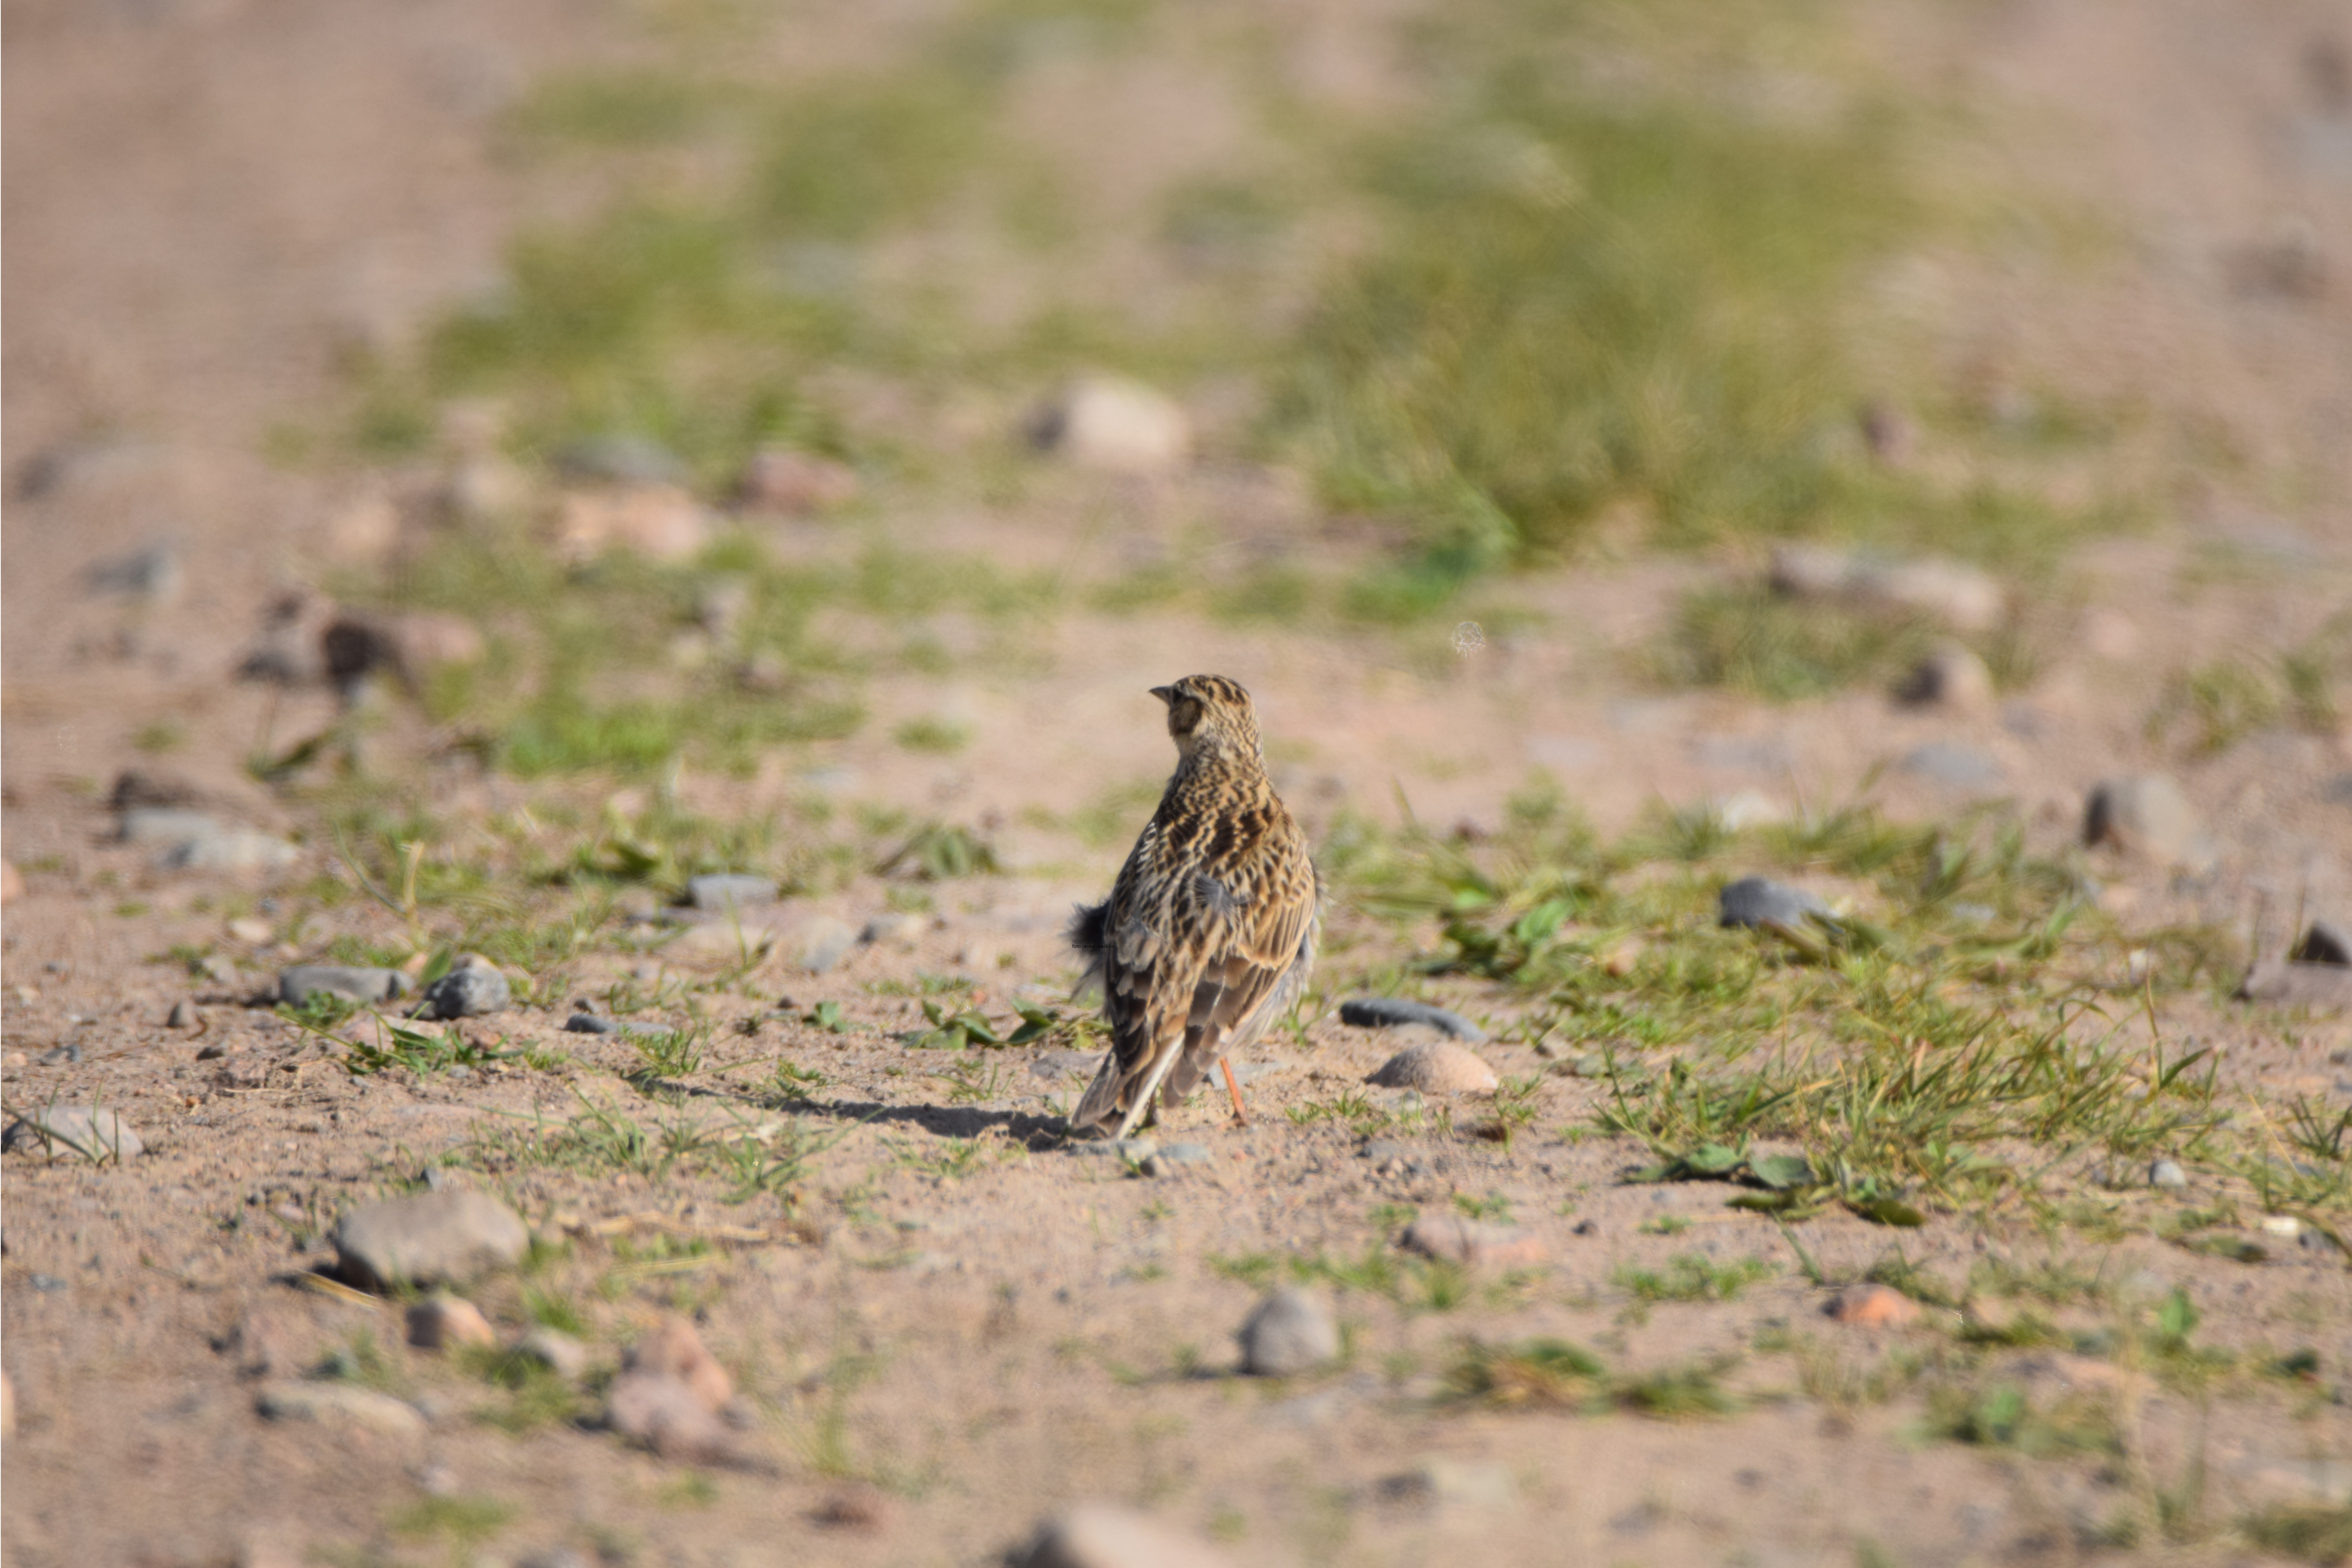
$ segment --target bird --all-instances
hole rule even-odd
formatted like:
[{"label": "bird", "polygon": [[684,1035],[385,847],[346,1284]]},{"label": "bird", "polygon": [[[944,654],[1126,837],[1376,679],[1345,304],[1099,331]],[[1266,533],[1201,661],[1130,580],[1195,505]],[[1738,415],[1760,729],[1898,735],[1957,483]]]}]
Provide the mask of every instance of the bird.
[{"label": "bird", "polygon": [[1141,1119],[1156,1120],[1155,1101],[1172,1109],[1192,1090],[1213,1061],[1223,1068],[1237,1117],[1247,1121],[1227,1056],[1249,1043],[1297,997],[1311,969],[1319,932],[1321,883],[1304,834],[1268,779],[1255,708],[1245,688],[1223,676],[1192,675],[1150,691],[1162,702],[1179,761],[1156,810],[1130,852],[1106,902],[1076,908],[1068,938],[1089,969],[1080,984],[1099,982],[1111,1047],[1068,1123],[1074,1134],[1116,1122],[1113,1139],[1126,1139]]}]

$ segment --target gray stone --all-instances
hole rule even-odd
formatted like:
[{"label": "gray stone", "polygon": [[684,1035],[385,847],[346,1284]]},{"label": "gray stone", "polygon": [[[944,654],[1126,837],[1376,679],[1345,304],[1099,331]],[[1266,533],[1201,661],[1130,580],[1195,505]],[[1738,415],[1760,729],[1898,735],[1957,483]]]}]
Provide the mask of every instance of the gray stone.
[{"label": "gray stone", "polygon": [[857,942],[858,932],[841,921],[824,915],[814,915],[787,933],[784,945],[790,958],[807,973],[821,973],[833,969]]},{"label": "gray stone", "polygon": [[758,876],[728,873],[696,876],[688,882],[688,900],[697,910],[716,913],[762,907],[776,902],[779,892],[773,881]]},{"label": "gray stone", "polygon": [[560,472],[569,479],[640,485],[677,483],[685,475],[677,458],[661,444],[644,436],[625,433],[590,437],[567,443],[556,453],[555,463]]},{"label": "gray stone", "polygon": [[1486,1033],[1473,1022],[1453,1011],[1420,1002],[1396,998],[1356,998],[1342,1003],[1340,1009],[1341,1023],[1356,1027],[1375,1028],[1418,1025],[1430,1026],[1453,1038],[1479,1044],[1488,1038]]},{"label": "gray stone", "polygon": [[143,1152],[143,1141],[113,1110],[78,1104],[51,1104],[29,1110],[10,1123],[0,1138],[0,1150],[42,1153],[53,1159],[62,1155],[76,1155],[97,1163],[134,1157]]},{"label": "gray stone", "polygon": [[1962,632],[1989,630],[2000,623],[2006,603],[2000,583],[1980,570],[1957,562],[1933,558],[1895,560],[1816,545],[1792,544],[1775,550],[1769,579],[1776,591],[1791,597],[1843,600],[1874,611],[1923,616]]},{"label": "gray stone", "polygon": [[1960,788],[1992,787],[2002,783],[2003,773],[1999,763],[1984,753],[1964,745],[1937,742],[1916,747],[1903,757],[1899,765],[1901,770],[1945,785]]},{"label": "gray stone", "polygon": [[1812,893],[1753,875],[1727,884],[1719,894],[1719,925],[1753,928],[1777,926],[1802,929],[1809,918],[1833,924],[1834,917],[1828,906]]},{"label": "gray stone", "polygon": [[2352,1008],[2352,968],[2332,963],[2263,961],[2256,963],[2242,984],[2237,994],[2240,998],[2282,1005],[2333,1010]]},{"label": "gray stone", "polygon": [[412,987],[409,976],[396,969],[331,965],[295,965],[281,973],[278,984],[279,1000],[299,1006],[319,994],[331,994],[363,1003],[377,1003],[405,995]]},{"label": "gray stone", "polygon": [[486,963],[454,968],[426,987],[416,1016],[446,1020],[493,1014],[506,1009],[511,1003],[510,986],[503,973]]},{"label": "gray stone", "polygon": [[1542,1260],[1546,1250],[1540,1238],[1518,1227],[1477,1221],[1454,1213],[1419,1216],[1406,1230],[1399,1244],[1405,1249],[1436,1260],[1469,1266],[1496,1265],[1508,1267],[1532,1265]]},{"label": "gray stone", "polygon": [[542,1325],[532,1330],[515,1344],[514,1352],[520,1358],[545,1367],[567,1381],[576,1381],[586,1373],[589,1362],[588,1349],[580,1340],[561,1331]]},{"label": "gray stone", "polygon": [[194,1009],[187,1000],[183,999],[174,1003],[167,1017],[165,1026],[176,1030],[183,1030],[194,1027],[197,1021],[197,1016]]},{"label": "gray stone", "polygon": [[1482,1510],[1498,1510],[1511,1506],[1517,1500],[1517,1487],[1509,1472],[1502,1464],[1433,1457],[1407,1471],[1383,1479],[1377,1489],[1383,1501],[1419,1507],[1455,1507]]},{"label": "gray stone", "polygon": [[685,1382],[666,1373],[634,1370],[620,1374],[608,1394],[605,1421],[611,1430],[673,1462],[750,1468],[756,1466],[732,1430]]},{"label": "gray stone", "polygon": [[2352,931],[2325,920],[2315,920],[2288,956],[2293,962],[2352,967]]},{"label": "gray stone", "polygon": [[289,1381],[266,1384],[257,1394],[257,1407],[260,1415],[272,1420],[311,1423],[350,1430],[362,1430],[405,1439],[422,1440],[428,1426],[422,1414],[407,1403],[373,1390],[343,1383]]},{"label": "gray stone", "polygon": [[1493,1092],[1500,1082],[1491,1067],[1469,1049],[1448,1039],[1415,1044],[1393,1055],[1368,1081],[1385,1088],[1400,1088],[1441,1094]]},{"label": "gray stone", "polygon": [[1132,1138],[1121,1140],[1093,1138],[1075,1142],[1069,1145],[1073,1152],[1087,1156],[1117,1158],[1128,1163],[1140,1167],[1157,1153],[1160,1146],[1155,1141],[1146,1138]]},{"label": "gray stone", "polygon": [[1244,1371],[1253,1375],[1288,1376],[1311,1371],[1337,1360],[1341,1347],[1338,1324],[1329,1305],[1318,1295],[1293,1287],[1272,1292],[1258,1304],[1239,1330]]},{"label": "gray stone", "polygon": [[301,852],[289,843],[249,828],[226,826],[204,813],[177,807],[137,807],[122,813],[119,831],[122,842],[157,847],[154,865],[164,869],[277,869],[298,860]]},{"label": "gray stone", "polygon": [[36,1065],[47,1067],[79,1064],[82,1059],[83,1053],[80,1045],[69,1042],[53,1047],[35,1058]]},{"label": "gray stone", "polygon": [[2084,835],[2086,845],[2113,845],[2162,864],[2200,875],[2212,868],[2218,858],[2215,844],[2200,813],[2173,779],[2162,773],[2122,776],[2103,781],[2091,791],[2086,808]]},{"label": "gray stone", "polygon": [[1171,1174],[1181,1166],[1209,1163],[1213,1158],[1212,1151],[1205,1145],[1197,1142],[1179,1142],[1162,1145],[1142,1163],[1145,1175],[1156,1177]]},{"label": "gray stone", "polygon": [[1086,1502],[1041,1525],[1030,1541],[1008,1553],[1005,1560],[1011,1568],[1230,1568],[1232,1560],[1213,1547],[1180,1534],[1141,1513],[1111,1503]]},{"label": "gray stone", "polygon": [[568,1032],[600,1035],[619,1035],[624,1031],[620,1021],[584,1012],[574,1012],[567,1019],[563,1028]]},{"label": "gray stone", "polygon": [[908,912],[878,914],[869,919],[860,931],[859,941],[866,945],[886,942],[913,943],[929,928],[929,918],[919,914]]},{"label": "gray stone", "polygon": [[342,1277],[363,1289],[383,1289],[403,1283],[419,1286],[460,1285],[517,1262],[528,1248],[530,1235],[523,1221],[498,1199],[475,1190],[453,1189],[405,1196],[362,1206],[342,1215],[334,1235]]},{"label": "gray stone", "polygon": [[2165,1189],[2185,1189],[2189,1184],[2188,1177],[2182,1167],[2175,1161],[2168,1159],[2159,1159],[2151,1164],[2147,1174],[2150,1186]]}]

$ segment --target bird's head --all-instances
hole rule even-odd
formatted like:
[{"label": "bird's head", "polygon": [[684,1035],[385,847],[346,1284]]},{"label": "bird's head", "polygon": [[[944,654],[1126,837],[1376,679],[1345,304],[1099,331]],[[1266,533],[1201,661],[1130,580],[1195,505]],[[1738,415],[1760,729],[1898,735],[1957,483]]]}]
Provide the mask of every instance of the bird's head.
[{"label": "bird's head", "polygon": [[1151,689],[1151,693],[1167,704],[1169,731],[1183,761],[1217,756],[1255,757],[1261,755],[1260,736],[1252,701],[1244,688],[1226,677],[1193,674],[1169,685]]}]

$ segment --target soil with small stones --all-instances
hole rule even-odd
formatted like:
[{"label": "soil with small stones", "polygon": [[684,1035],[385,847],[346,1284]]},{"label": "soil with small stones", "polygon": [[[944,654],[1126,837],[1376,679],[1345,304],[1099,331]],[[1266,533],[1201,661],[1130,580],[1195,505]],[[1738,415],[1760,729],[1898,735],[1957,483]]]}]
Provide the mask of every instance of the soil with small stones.
[{"label": "soil with small stones", "polygon": [[[1651,560],[1527,583],[1548,633],[1435,661],[1223,625],[1066,616],[1024,681],[957,687],[977,739],[950,761],[891,747],[890,721],[937,708],[936,685],[880,680],[863,736],[807,749],[874,802],[999,820],[1012,873],[948,884],[936,919],[811,976],[773,959],[704,998],[718,1026],[696,1070],[663,1083],[627,1038],[564,1032],[571,994],[457,1026],[527,1057],[362,1076],[256,999],[340,933],[393,940],[403,922],[365,901],[307,912],[297,892],[210,872],[158,873],[99,798],[158,721],[189,736],[166,763],[215,815],[276,832],[311,825],[241,771],[254,735],[325,722],[324,690],[280,699],[226,679],[272,598],[316,572],[340,481],[268,461],[272,424],[329,395],[352,347],[392,343],[493,274],[501,242],[551,197],[501,161],[496,115],[536,73],[633,47],[617,6],[29,1],[6,15],[5,829],[24,888],[5,911],[5,1101],[112,1107],[146,1142],[134,1160],[5,1157],[0,1352],[16,1395],[0,1511],[7,1562],[441,1561],[470,1518],[497,1562],[565,1546],[620,1562],[987,1562],[1078,1500],[1128,1502],[1242,1562],[1810,1561],[1874,1549],[1898,1562],[2081,1561],[2203,1463],[2202,1519],[2346,1494],[2352,1444],[2352,1279],[2336,1253],[2266,1235],[2262,1263],[1940,1215],[1901,1237],[1838,1211],[1786,1232],[1705,1184],[1625,1186],[1631,1141],[1577,1137],[1603,1091],[1514,1043],[1476,1047],[1503,1077],[1543,1075],[1538,1118],[1507,1143],[1472,1137],[1476,1099],[1371,1157],[1345,1123],[1285,1114],[1359,1090],[1400,1042],[1326,1016],[1250,1053],[1246,1127],[1207,1094],[1152,1136],[1208,1151],[1156,1176],[1058,1138],[1091,1061],[1054,1043],[962,1058],[908,1050],[922,976],[960,976],[992,1016],[1067,990],[1066,910],[1106,886],[1118,853],[1022,822],[1165,773],[1151,685],[1191,668],[1232,672],[1258,692],[1293,803],[1318,835],[1343,805],[1491,827],[1531,766],[1548,766],[1605,828],[1664,801],[1872,799],[1911,818],[1955,810],[1967,795],[1889,763],[1933,742],[1982,752],[2044,847],[2074,836],[2088,785],[2121,769],[2170,766],[2217,832],[2221,869],[2192,881],[2117,861],[2105,900],[2135,923],[2210,922],[2274,943],[2300,910],[2352,910],[2352,742],[2281,730],[2200,761],[2157,750],[2143,721],[2172,672],[2236,648],[2291,641],[2352,600],[2352,171],[2326,69],[2352,37],[2328,5],[2115,4],[1889,10],[1874,22],[1896,56],[1963,79],[2033,178],[2096,197],[2135,246],[2095,282],[1990,275],[1950,283],[1953,350],[2087,376],[2092,391],[2210,414],[2223,464],[2165,529],[2076,559],[2081,635],[2021,692],[1981,714],[1920,713],[1866,692],[1787,709],[1625,689],[1608,654],[1649,634],[1712,563]],[[2184,1291],[2204,1342],[2255,1359],[2309,1349],[2318,1371],[2203,1404],[2116,1362],[2044,1348],[1998,1364],[2042,1408],[2112,1398],[2135,1436],[2124,1458],[2044,1459],[1921,1439],[1919,1401],[1867,1397],[1872,1372],[1951,1346],[1949,1313],[1885,1331],[1832,1323],[1826,1303],[1897,1244],[1910,1265],[1956,1281],[1986,1258],[2095,1271],[2133,1301]],[[560,1300],[590,1348],[590,1392],[544,1415],[478,1367],[406,1347],[403,1306],[320,1282],[334,1218],[461,1149],[536,1229],[533,1268],[471,1292],[507,1341]],[[1341,1292],[1342,1362],[1292,1380],[1241,1377],[1234,1333],[1263,1292],[1239,1259],[1396,1253],[1402,1212],[1458,1204],[1518,1224],[1533,1262],[1478,1270],[1445,1297]],[[1547,1335],[1586,1344],[1624,1373],[1716,1363],[1740,1411],[1712,1420],[1462,1407],[1444,1397],[1459,1344]],[[698,1472],[627,1446],[587,1419],[625,1347],[671,1310],[688,1311],[739,1390],[732,1430],[765,1473]],[[2352,1095],[2347,1024],[2185,1001],[2166,1028],[2226,1050],[2232,1076],[2341,1108]],[[577,1126],[613,1107],[679,1148],[715,1136],[764,1152],[741,1173],[690,1159],[650,1172],[487,1155]],[[333,1359],[423,1415],[423,1436],[265,1419],[258,1392]],[[573,969],[573,991],[653,994],[640,1019],[684,1023],[672,982],[724,973],[617,937]],[[1615,1277],[1689,1253],[1772,1270],[1729,1301],[1632,1309]],[[156,603],[86,591],[92,565],[172,544],[184,581]],[[683,777],[680,801],[713,816],[777,810],[798,786],[782,767],[747,782]],[[451,820],[512,811],[526,792],[441,763],[418,764]],[[1433,996],[1501,1035],[1527,999],[1465,981]],[[938,523],[943,546],[1060,552],[1007,524]],[[1437,1458],[1497,1466],[1509,1485],[1452,1492],[1409,1478]],[[854,928],[886,908],[890,888],[867,876],[825,905]],[[1347,973],[1409,956],[1341,920]],[[2322,284],[2272,287],[2280,244],[2315,247]],[[2291,515],[2233,476],[2303,475]],[[2130,1217],[2200,1199],[2125,1188]],[[174,943],[227,955],[192,980]],[[2225,1530],[2182,1550],[2243,1560]],[[781,1093],[780,1055],[821,1076]]]}]

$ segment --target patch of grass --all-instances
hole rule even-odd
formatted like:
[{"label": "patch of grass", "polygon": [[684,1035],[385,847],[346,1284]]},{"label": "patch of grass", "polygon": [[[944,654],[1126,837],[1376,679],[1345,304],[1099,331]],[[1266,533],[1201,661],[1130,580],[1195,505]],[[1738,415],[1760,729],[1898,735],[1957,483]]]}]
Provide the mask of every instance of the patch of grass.
[{"label": "patch of grass", "polygon": [[188,739],[185,726],[176,720],[163,719],[152,721],[144,725],[132,735],[131,742],[133,747],[145,754],[160,756],[180,749]]},{"label": "patch of grass", "polygon": [[445,1024],[437,1034],[392,1022],[373,1014],[375,1039],[345,1042],[344,1067],[354,1078],[398,1068],[423,1077],[461,1067],[477,1069],[520,1057],[520,1053],[485,1046],[468,1037],[458,1023]]},{"label": "patch of grass", "polygon": [[458,1551],[495,1535],[514,1515],[513,1507],[488,1496],[425,1496],[397,1510],[386,1522],[394,1534],[417,1539],[446,1539]]},{"label": "patch of grass", "polygon": [[2352,1503],[2303,1504],[2280,1503],[2249,1514],[2239,1521],[2239,1531],[2251,1546],[2320,1568],[2331,1568],[2352,1559]]},{"label": "patch of grass", "polygon": [[1443,1384],[1448,1398],[1501,1409],[1539,1409],[1588,1410],[1605,1401],[1605,1367],[1597,1356],[1568,1342],[1551,1338],[1537,1338],[1501,1347],[1472,1342],[1446,1373]]},{"label": "patch of grass", "polygon": [[1734,1299],[1747,1285],[1773,1276],[1778,1269],[1762,1259],[1751,1258],[1719,1265],[1703,1255],[1694,1252],[1676,1255],[1662,1273],[1622,1265],[1612,1274],[1612,1282],[1643,1302],[1724,1301]]},{"label": "patch of grass", "polygon": [[1981,1447],[2011,1449],[2035,1458],[2070,1453],[2097,1453],[2119,1457],[2123,1450],[2111,1413],[2104,1400],[2071,1395],[2046,1408],[2038,1408],[2021,1388],[2005,1382],[1980,1386],[1951,1385],[1931,1390],[1919,1430],[1925,1436]]},{"label": "patch of grass", "polygon": [[1673,625],[1646,657],[1644,673],[1666,687],[1723,688],[1780,702],[1824,695],[1858,685],[1887,685],[1920,660],[1942,637],[1938,628],[1922,618],[1884,616],[1816,602],[1790,599],[1761,585],[1702,587],[1683,598]]},{"label": "patch of grass", "polygon": [[972,728],[968,724],[934,718],[918,718],[902,723],[894,730],[893,738],[899,746],[910,751],[944,754],[952,754],[964,749],[973,738]]}]

